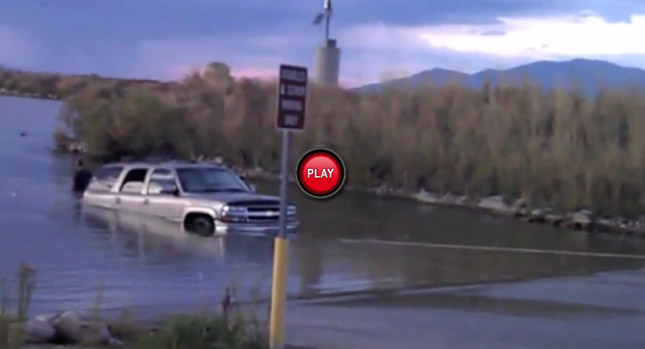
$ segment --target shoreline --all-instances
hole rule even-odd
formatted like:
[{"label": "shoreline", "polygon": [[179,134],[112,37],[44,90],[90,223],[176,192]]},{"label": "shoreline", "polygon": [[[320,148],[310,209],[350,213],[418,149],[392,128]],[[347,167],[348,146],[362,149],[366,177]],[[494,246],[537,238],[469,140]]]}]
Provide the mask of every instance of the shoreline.
[{"label": "shoreline", "polygon": [[[416,192],[400,189],[391,188],[386,185],[371,187],[345,185],[342,190],[367,193],[382,198],[405,200],[418,204],[430,205],[440,207],[453,208],[488,214],[492,216],[509,218],[532,224],[545,224],[556,227],[591,233],[599,233],[614,236],[620,236],[635,237],[645,239],[645,214],[636,219],[617,216],[604,216],[587,209],[581,209],[577,211],[559,211],[548,207],[540,207],[530,206],[524,198],[508,198],[498,195],[483,197],[432,192],[423,189]],[[260,168],[241,168],[222,164],[221,159],[199,160],[209,163],[213,163],[231,168],[244,178],[256,180],[274,181],[279,180],[280,175]],[[53,149],[56,153],[85,154],[84,143],[70,142],[62,149]],[[288,181],[291,185],[296,183],[295,177],[290,173]]]},{"label": "shoreline", "polygon": [[51,94],[49,96],[45,96],[37,93],[24,93],[16,91],[12,91],[1,89],[0,90],[0,96],[8,97],[25,98],[31,99],[50,100],[55,100],[62,101],[62,97]]},{"label": "shoreline", "polygon": [[[368,188],[346,185],[343,190],[368,193],[380,198],[405,200],[420,204],[467,210],[489,214],[493,216],[509,218],[532,224],[543,224],[590,233],[598,233],[616,236],[623,236],[645,238],[645,216],[635,219],[629,219],[622,217],[610,217],[600,216],[589,210],[584,209],[573,212],[560,212],[547,207],[530,207],[524,199],[509,199],[501,196],[473,197],[448,193],[441,194],[422,190],[414,192],[390,188],[384,185],[377,187]],[[248,169],[232,168],[247,179],[274,181],[279,179],[280,175],[257,169]],[[291,174],[288,182],[292,184],[296,183],[295,178]]]},{"label": "shoreline", "polygon": [[[450,193],[439,193],[422,190],[415,192],[391,188],[385,185],[374,187],[369,187],[345,185],[342,190],[371,194],[379,198],[406,200],[414,203],[439,207],[453,208],[488,214],[492,216],[509,218],[532,224],[545,224],[556,227],[591,233],[599,233],[614,236],[620,236],[635,237],[645,239],[645,215],[633,219],[617,216],[603,216],[586,209],[570,212],[555,210],[549,207],[532,207],[522,198],[512,199],[497,195],[485,197],[471,197],[464,195],[457,195]],[[230,166],[223,164],[245,178],[255,180],[274,181],[279,180],[280,175],[260,168],[253,169]],[[72,142],[66,146],[66,150],[58,149],[58,153],[77,154],[85,154],[83,144]],[[291,185],[296,183],[295,177],[290,173],[288,181]],[[204,161],[222,165],[221,160],[201,160]]]}]

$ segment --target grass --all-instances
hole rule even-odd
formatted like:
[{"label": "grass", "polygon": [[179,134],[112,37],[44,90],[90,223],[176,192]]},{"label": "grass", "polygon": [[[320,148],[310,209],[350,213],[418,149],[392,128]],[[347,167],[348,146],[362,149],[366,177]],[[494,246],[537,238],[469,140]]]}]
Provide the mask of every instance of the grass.
[{"label": "grass", "polygon": [[8,313],[7,287],[5,278],[0,278],[0,346],[8,346],[9,342],[9,332],[10,316]]},{"label": "grass", "polygon": [[[196,313],[175,315],[163,321],[159,327],[152,328],[139,322],[131,312],[123,311],[119,317],[109,320],[103,318],[100,311],[103,297],[103,288],[102,283],[97,292],[97,297],[90,311],[90,321],[96,323],[107,322],[111,335],[123,342],[127,348],[138,349],[264,349],[268,340],[266,332],[266,323],[258,319],[255,306],[245,308],[236,306],[226,309],[222,309],[222,313],[204,311]],[[13,326],[29,319],[29,310],[35,285],[33,278],[34,270],[26,264],[19,266],[16,301],[12,308],[9,296],[6,279],[0,279],[0,348],[21,349],[24,342],[23,326]]]},{"label": "grass", "polygon": [[[221,312],[217,313],[207,310],[195,313],[175,315],[161,322],[160,326],[151,329],[138,323],[132,314],[127,312],[122,313],[120,317],[110,323],[110,329],[114,336],[126,343],[129,348],[138,349],[155,349],[159,348],[176,349],[208,348],[219,349],[264,349],[268,340],[266,329],[266,323],[259,320],[256,309],[253,302],[247,307],[235,306],[223,307]],[[232,287],[233,297],[236,291]]]},{"label": "grass", "polygon": [[25,334],[23,326],[14,326],[14,324],[21,324],[28,320],[29,313],[29,309],[35,285],[33,279],[34,271],[28,264],[20,264],[17,277],[18,281],[17,297],[15,309],[10,309],[9,295],[6,278],[0,279],[0,347],[11,348],[19,348],[24,341]]},{"label": "grass", "polygon": [[266,344],[265,338],[251,331],[246,331],[244,320],[239,320],[229,325],[225,318],[204,314],[190,314],[177,316],[168,321],[158,330],[139,337],[132,343],[132,347],[138,349],[154,349],[158,348],[179,349],[206,348],[231,349],[263,349]]}]

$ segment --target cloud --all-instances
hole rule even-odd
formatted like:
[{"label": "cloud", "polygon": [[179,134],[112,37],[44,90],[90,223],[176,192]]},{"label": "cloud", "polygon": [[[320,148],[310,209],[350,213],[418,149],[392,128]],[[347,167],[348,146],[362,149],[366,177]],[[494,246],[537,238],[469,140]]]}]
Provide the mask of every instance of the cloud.
[{"label": "cloud", "polygon": [[339,85],[345,88],[351,88],[363,86],[369,84],[371,81],[368,79],[360,78],[349,76],[340,76],[339,79]]},{"label": "cloud", "polygon": [[[412,35],[435,47],[445,48],[461,52],[473,52],[504,56],[521,56],[534,58],[555,57],[575,57],[605,55],[645,54],[645,41],[641,38],[645,32],[645,15],[632,15],[629,21],[610,22],[599,16],[586,12],[581,15],[575,16],[499,18],[499,24],[461,26],[447,25],[412,29]],[[491,36],[484,34],[490,31],[498,31],[504,34]]]},{"label": "cloud", "polygon": [[[230,64],[233,73],[254,77],[266,76],[284,62],[312,67],[315,46],[319,44],[322,28],[311,25],[314,14],[322,8],[323,0],[283,0],[270,2],[263,0],[133,0],[129,1],[87,0],[46,1],[4,0],[0,29],[0,63],[30,69],[70,72],[94,72],[107,75],[165,79],[176,79],[215,60]],[[583,57],[605,59],[618,63],[645,67],[645,42],[641,37],[645,28],[645,4],[643,0],[405,0],[333,0],[335,11],[332,21],[332,35],[338,38],[341,49],[341,80],[344,85],[351,86],[437,67],[472,72],[487,68],[504,68],[540,59],[567,57]]]},{"label": "cloud", "polygon": [[145,76],[169,79],[175,79],[182,76],[185,72],[195,68],[202,67],[211,62],[218,61],[225,63],[231,67],[233,73],[256,74],[259,78],[267,75],[269,71],[273,71],[278,69],[279,64],[287,62],[294,64],[309,66],[313,58],[313,49],[316,43],[308,37],[296,34],[289,36],[278,33],[272,33],[262,36],[244,35],[210,36],[163,40],[156,40],[146,41],[140,44],[137,50],[136,68]]},{"label": "cloud", "polygon": [[242,77],[258,79],[268,80],[272,79],[277,78],[278,72],[278,68],[271,69],[259,67],[260,68],[256,68],[250,67],[252,68],[238,69],[233,69],[231,73],[234,77],[238,78],[242,78]]},{"label": "cloud", "polygon": [[537,17],[565,15],[589,9],[603,17],[613,21],[628,19],[632,13],[645,13],[645,2],[641,0],[461,0],[457,1],[435,0],[408,0],[404,2],[395,0],[340,0],[333,3],[338,11],[338,19],[345,23],[369,23],[378,21],[388,25],[403,26],[419,26],[433,24],[462,24],[491,23],[500,17],[515,17],[522,16]]},{"label": "cloud", "polygon": [[383,50],[387,49],[406,52],[412,51],[421,52],[436,49],[445,49],[466,53],[479,53],[497,56],[513,56],[539,58],[546,56],[624,55],[645,53],[645,43],[642,39],[642,35],[645,31],[645,15],[632,15],[629,21],[611,22],[585,11],[582,15],[549,17],[506,17],[498,18],[498,23],[466,25],[455,25],[451,24],[410,27],[411,26],[387,26],[383,24],[361,25],[348,29],[343,37],[344,41],[352,47],[375,50]]},{"label": "cloud", "polygon": [[341,75],[350,77],[354,80],[366,82],[376,82],[406,75],[410,75],[434,67],[439,67],[466,72],[474,72],[486,68],[503,68],[508,66],[526,63],[529,59],[520,57],[500,57],[485,53],[463,53],[450,49],[433,47],[419,34],[427,32],[420,30],[428,27],[414,27],[392,26],[381,23],[365,24],[350,27],[343,31],[340,37],[341,55]]},{"label": "cloud", "polygon": [[358,79],[377,81],[392,72],[403,71],[414,73],[434,67],[439,67],[473,73],[488,68],[502,69],[537,60],[576,58],[580,57],[604,59],[618,63],[645,67],[642,56],[645,52],[645,41],[641,39],[645,30],[645,15],[633,14],[628,20],[610,21],[591,11],[584,11],[574,15],[528,16],[500,17],[494,22],[469,24],[443,24],[412,26],[390,25],[383,23],[365,23],[347,27],[341,33],[339,40],[343,55],[341,72]]}]

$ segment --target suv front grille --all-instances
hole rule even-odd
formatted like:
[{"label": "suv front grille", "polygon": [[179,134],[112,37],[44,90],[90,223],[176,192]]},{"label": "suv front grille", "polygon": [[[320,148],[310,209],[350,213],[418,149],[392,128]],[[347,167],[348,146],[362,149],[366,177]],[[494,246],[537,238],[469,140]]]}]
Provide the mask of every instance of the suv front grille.
[{"label": "suv front grille", "polygon": [[255,222],[275,222],[279,221],[279,217],[280,213],[279,210],[279,206],[252,206],[247,208],[247,221],[252,223]]},{"label": "suv front grille", "polygon": [[240,206],[247,208],[246,222],[251,223],[277,223],[279,220],[279,201],[273,200],[250,200],[248,201],[235,202],[227,204],[230,206]]}]

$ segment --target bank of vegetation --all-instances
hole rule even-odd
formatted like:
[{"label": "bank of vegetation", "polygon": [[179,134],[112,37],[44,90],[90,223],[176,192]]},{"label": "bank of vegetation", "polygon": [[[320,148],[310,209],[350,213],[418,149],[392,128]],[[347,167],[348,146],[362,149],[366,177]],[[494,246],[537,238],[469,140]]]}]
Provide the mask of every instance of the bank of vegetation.
[{"label": "bank of vegetation", "polygon": [[[481,91],[455,86],[434,87],[430,84],[415,88],[390,88],[377,93],[364,94],[335,88],[311,87],[305,133],[294,134],[292,158],[311,146],[324,144],[340,152],[348,167],[349,185],[363,187],[383,186],[408,192],[425,191],[479,197],[498,195],[512,199],[523,198],[529,205],[567,211],[589,209],[604,215],[639,217],[645,205],[645,139],[640,134],[645,127],[645,100],[639,92],[602,91],[594,100],[574,91],[543,92],[537,85],[526,83],[520,86],[486,86]],[[143,86],[133,86],[116,91],[110,84],[97,83],[89,85],[66,99],[59,139],[73,138],[84,142],[89,155],[108,160],[129,156],[166,155],[183,158],[222,156],[228,162],[243,168],[260,168],[274,173],[279,167],[280,134],[275,129],[276,83],[243,79],[234,81],[225,65],[215,62],[202,72],[191,75],[162,93]]]},{"label": "bank of vegetation", "polygon": [[266,322],[259,320],[253,311],[236,307],[234,303],[224,302],[221,310],[204,309],[202,312],[172,316],[152,324],[145,324],[138,321],[132,313],[125,311],[117,318],[104,318],[101,313],[101,291],[97,292],[97,300],[93,308],[85,312],[68,311],[52,314],[32,315],[30,307],[36,284],[35,271],[24,263],[19,269],[16,286],[16,292],[10,292],[5,279],[0,279],[0,348],[14,349],[29,348],[97,348],[168,349],[265,349],[268,342]]},{"label": "bank of vegetation", "polygon": [[109,86],[116,91],[133,86],[139,86],[148,89],[159,91],[163,91],[168,89],[174,84],[171,82],[163,82],[152,80],[129,79],[107,78],[92,74],[65,75],[44,72],[40,73],[30,72],[5,68],[0,67],[0,95],[30,97],[52,99],[63,99],[80,91],[91,85],[100,84],[105,86]]}]

